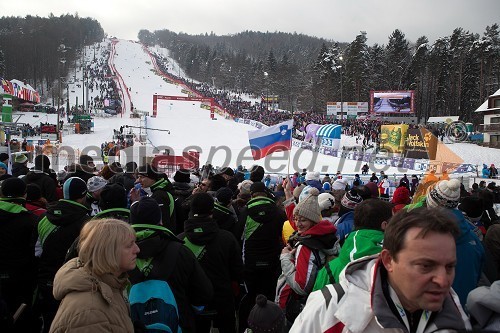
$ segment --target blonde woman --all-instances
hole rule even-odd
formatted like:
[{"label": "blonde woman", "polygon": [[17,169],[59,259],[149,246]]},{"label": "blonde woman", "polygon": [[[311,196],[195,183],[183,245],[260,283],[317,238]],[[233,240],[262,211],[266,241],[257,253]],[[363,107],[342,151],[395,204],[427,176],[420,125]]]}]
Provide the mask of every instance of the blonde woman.
[{"label": "blonde woman", "polygon": [[81,229],[79,245],[79,257],[71,260],[61,267],[55,276],[53,291],[55,299],[62,301],[49,331],[55,333],[72,331],[97,333],[102,332],[134,332],[133,325],[129,315],[129,305],[122,294],[128,282],[126,272],[135,268],[137,255],[139,249],[135,242],[135,234],[132,228],[125,222],[114,219],[91,220]]}]

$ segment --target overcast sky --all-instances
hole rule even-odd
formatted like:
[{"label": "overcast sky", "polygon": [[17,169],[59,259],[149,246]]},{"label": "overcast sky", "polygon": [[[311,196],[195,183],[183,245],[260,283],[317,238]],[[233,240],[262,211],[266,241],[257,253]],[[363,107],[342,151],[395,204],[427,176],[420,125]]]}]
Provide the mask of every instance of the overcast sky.
[{"label": "overcast sky", "polygon": [[35,15],[46,17],[52,12],[55,16],[78,13],[79,17],[91,17],[98,20],[108,35],[120,38],[136,40],[139,29],[156,30],[168,29],[172,31],[193,34],[213,32],[218,35],[233,34],[246,30],[276,32],[295,32],[342,42],[351,42],[360,31],[366,31],[369,45],[376,43],[387,44],[388,36],[396,29],[400,29],[409,41],[415,42],[418,37],[425,35],[432,41],[439,37],[449,36],[455,27],[460,27],[471,32],[483,34],[487,25],[500,22],[500,0],[308,0],[171,0],[84,0],[25,0],[15,1],[1,0],[0,5],[0,16],[18,16]]}]

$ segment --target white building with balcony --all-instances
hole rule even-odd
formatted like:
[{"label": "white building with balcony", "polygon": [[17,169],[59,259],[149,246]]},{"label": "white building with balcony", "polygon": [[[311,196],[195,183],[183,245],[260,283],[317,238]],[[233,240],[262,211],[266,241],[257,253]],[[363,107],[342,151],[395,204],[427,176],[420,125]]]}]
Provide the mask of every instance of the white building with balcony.
[{"label": "white building with balcony", "polygon": [[500,89],[493,94],[488,97],[488,99],[474,112],[481,112],[484,118],[483,122],[480,127],[480,131],[484,134],[484,142],[488,147],[495,148],[500,148]]}]

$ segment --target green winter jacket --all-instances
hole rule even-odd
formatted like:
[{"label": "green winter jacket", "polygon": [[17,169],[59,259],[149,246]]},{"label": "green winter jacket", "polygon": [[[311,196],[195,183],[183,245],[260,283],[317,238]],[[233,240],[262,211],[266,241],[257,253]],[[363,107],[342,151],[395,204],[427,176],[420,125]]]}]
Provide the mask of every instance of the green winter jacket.
[{"label": "green winter jacket", "polygon": [[370,229],[360,229],[350,233],[346,239],[343,246],[340,251],[339,256],[328,263],[318,272],[313,290],[314,291],[322,289],[325,285],[339,281],[339,276],[341,272],[349,262],[353,261],[362,257],[379,253],[382,249],[384,235],[383,231]]}]

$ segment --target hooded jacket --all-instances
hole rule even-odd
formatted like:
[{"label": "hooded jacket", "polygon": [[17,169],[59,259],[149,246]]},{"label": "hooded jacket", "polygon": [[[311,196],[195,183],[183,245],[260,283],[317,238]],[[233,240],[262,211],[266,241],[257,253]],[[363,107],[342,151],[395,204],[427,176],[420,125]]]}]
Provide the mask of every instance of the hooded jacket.
[{"label": "hooded jacket", "polygon": [[172,182],[173,190],[172,194],[174,198],[175,205],[175,209],[176,229],[171,231],[179,233],[184,230],[184,221],[188,220],[188,215],[182,206],[183,202],[192,194],[194,187],[191,183],[179,182]]},{"label": "hooded jacket", "polygon": [[109,209],[103,210],[98,213],[94,216],[93,215],[92,219],[98,219],[111,218],[121,220],[128,223],[130,218],[130,210],[126,208],[111,208]]},{"label": "hooded jacket", "polygon": [[33,170],[28,172],[26,176],[22,179],[28,184],[34,183],[39,186],[41,190],[41,194],[48,202],[52,202],[57,201],[56,186],[57,188],[57,181],[49,174],[50,170],[44,171]]},{"label": "hooded jacket", "polygon": [[62,300],[50,329],[50,333],[61,333],[73,331],[93,333],[105,332],[130,333],[135,331],[131,320],[128,302],[123,296],[123,292],[128,282],[126,277],[116,277],[112,274],[107,274],[99,277],[92,275],[88,269],[79,259],[75,258],[68,262],[58,270],[54,280],[53,294],[56,300]]},{"label": "hooded jacket", "polygon": [[64,199],[60,199],[56,204],[48,208],[46,215],[39,223],[38,228],[38,237],[42,247],[42,253],[40,259],[38,276],[39,282],[51,282],[59,268],[63,265],[65,256],[68,250],[74,241],[79,235],[82,227],[90,218],[88,208],[74,201]]},{"label": "hooded jacket", "polygon": [[[345,293],[341,298],[333,285],[327,285],[325,291],[333,297],[327,302],[322,290],[311,293],[305,307],[296,319],[290,331],[291,333],[306,332],[379,333],[385,332],[404,333],[409,332],[408,328],[402,324],[390,308],[382,290],[381,270],[385,270],[377,255],[362,258],[350,263],[340,275],[339,284]],[[470,323],[460,304],[459,300],[455,292],[451,289],[443,304],[443,308],[438,312],[433,313],[430,320],[421,332],[425,333],[435,332],[442,328],[444,332],[464,331],[470,328]]]},{"label": "hooded jacket", "polygon": [[[1,316],[0,323],[0,331],[5,332],[24,332],[29,330],[29,325],[33,320],[31,306],[33,299],[33,295],[36,285],[36,263],[34,253],[34,247],[35,241],[34,232],[38,218],[22,206],[25,198],[0,198],[0,312]],[[27,305],[26,310],[18,322],[15,326],[11,325],[12,321],[12,317],[6,314],[13,314],[19,307],[23,303]]]},{"label": "hooded jacket", "polygon": [[215,201],[214,205],[213,218],[217,223],[220,229],[226,230],[232,232],[233,232],[236,224],[238,220],[236,213],[232,205],[227,207]]},{"label": "hooded jacket", "polygon": [[283,224],[286,219],[285,213],[279,210],[275,203],[272,199],[265,197],[256,197],[247,202],[247,206],[242,209],[239,220],[236,234],[241,236],[243,244],[243,262],[246,267],[261,266],[270,266],[277,265],[280,252],[282,248],[281,241],[281,233]]},{"label": "hooded jacket", "polygon": [[306,296],[312,291],[317,274],[320,268],[324,265],[327,256],[332,255],[336,239],[335,234],[335,227],[328,221],[322,220],[300,235],[296,233],[290,237],[290,240],[296,239],[294,246],[296,249],[295,255],[289,253],[281,254],[280,257],[282,272],[277,285],[276,301],[283,310],[289,297],[302,296]]},{"label": "hooded jacket", "polygon": [[483,178],[489,178],[490,174],[490,170],[488,168],[486,164],[483,164],[482,175]]},{"label": "hooded jacket", "polygon": [[10,276],[15,277],[31,277],[34,273],[34,260],[35,228],[38,218],[23,206],[24,199],[20,198],[11,199],[1,198],[0,201],[0,272],[6,273]]},{"label": "hooded jacket", "polygon": [[[177,247],[172,242],[183,242],[168,231],[154,231],[160,226],[151,226],[151,228],[133,225],[134,229],[140,231],[136,232],[137,238],[137,244],[140,248],[140,252],[137,257],[137,265],[138,269],[144,269],[146,263],[152,258],[161,258],[167,255],[171,258],[171,256],[176,256],[175,263],[171,274],[167,275],[169,268],[164,266],[152,270],[146,279],[153,279],[167,281],[171,288],[176,300],[179,312],[180,325],[183,332],[195,332],[195,327],[194,323],[195,315],[193,311],[192,305],[206,305],[213,299],[213,289],[212,284],[192,252],[181,244]],[[129,273],[131,284],[141,282],[135,274]]]},{"label": "hooded jacket", "polygon": [[[338,282],[340,273],[345,267],[350,262],[363,257],[380,253],[382,249],[384,235],[383,231],[370,229],[361,229],[352,232],[348,235],[341,249],[338,257],[327,263],[328,267],[335,282]],[[330,275],[325,266],[318,273],[313,289],[314,291],[322,289],[326,285],[332,283]]]},{"label": "hooded jacket", "polygon": [[500,280],[492,282],[491,286],[482,286],[475,289],[469,293],[467,300],[467,309],[472,318],[478,323],[474,328],[487,330],[487,332],[496,332],[500,331]]},{"label": "hooded jacket", "polygon": [[24,175],[25,175],[29,172],[29,168],[27,167],[25,163],[20,163],[16,162],[12,164],[12,176],[17,177]]},{"label": "hooded jacket", "polygon": [[172,184],[165,178],[161,178],[153,184],[150,188],[152,193],[151,198],[155,199],[160,206],[162,215],[162,222],[163,226],[167,228],[174,233],[176,232],[176,219],[174,207],[175,207],[175,203],[173,195],[170,193],[173,189]]},{"label": "hooded jacket", "polygon": [[464,216],[462,212],[457,209],[451,209],[450,211],[455,215],[460,231],[460,236],[456,239],[457,259],[457,263],[455,269],[455,277],[453,283],[453,288],[459,296],[461,303],[464,307],[466,302],[468,293],[476,288],[481,275],[485,260],[485,252],[481,242],[475,233],[472,226]]},{"label": "hooded jacket", "polygon": [[185,241],[185,246],[198,252],[197,259],[206,274],[212,283],[214,290],[214,297],[208,308],[217,309],[217,313],[221,315],[225,314],[234,316],[235,307],[232,286],[232,282],[240,282],[242,274],[242,267],[241,250],[237,241],[231,232],[219,228],[216,221],[209,217],[198,217],[188,219],[184,225],[185,232],[178,236]]}]

